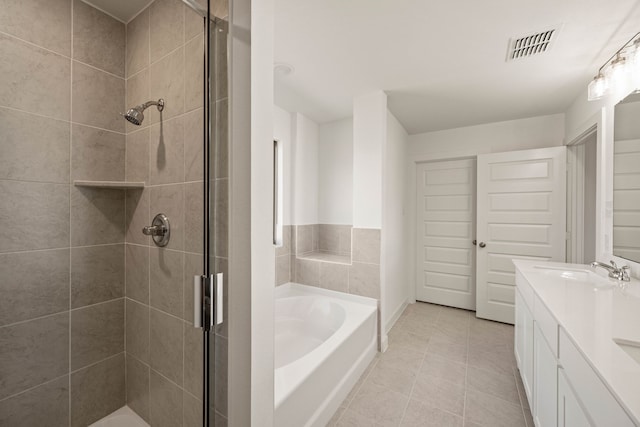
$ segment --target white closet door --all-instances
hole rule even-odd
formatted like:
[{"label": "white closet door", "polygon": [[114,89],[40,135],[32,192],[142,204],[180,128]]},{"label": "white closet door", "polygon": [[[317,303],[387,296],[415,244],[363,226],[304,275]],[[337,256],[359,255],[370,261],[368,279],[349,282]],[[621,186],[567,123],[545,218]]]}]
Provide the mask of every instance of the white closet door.
[{"label": "white closet door", "polygon": [[515,274],[512,259],[535,259],[565,262],[566,216],[566,147],[561,147],[481,155],[477,158],[477,237],[478,241],[476,279],[476,303],[477,317],[514,324]]},{"label": "white closet door", "polygon": [[472,243],[475,231],[475,175],[476,163],[475,159],[426,163],[417,165],[417,263],[416,300],[474,310],[476,301],[475,294],[475,251]]}]

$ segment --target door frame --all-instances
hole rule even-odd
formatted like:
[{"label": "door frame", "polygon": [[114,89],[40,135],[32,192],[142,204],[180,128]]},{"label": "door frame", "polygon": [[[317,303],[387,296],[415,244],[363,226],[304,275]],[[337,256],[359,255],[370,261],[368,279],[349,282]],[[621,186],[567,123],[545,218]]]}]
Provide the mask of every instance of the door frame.
[{"label": "door frame", "polygon": [[604,106],[571,132],[567,132],[564,145],[568,147],[567,182],[567,233],[569,233],[569,240],[567,244],[567,262],[574,263],[583,263],[584,257],[582,253],[584,237],[582,223],[584,203],[582,197],[584,193],[577,190],[578,186],[584,187],[584,173],[577,174],[573,169],[574,165],[568,161],[572,156],[572,147],[582,144],[595,132],[596,136],[596,209],[595,215],[596,221],[595,239],[596,253],[596,259],[601,260],[606,252],[611,253],[612,241],[612,236],[604,233],[603,224],[608,214],[612,216],[612,206],[606,206],[603,201],[604,191],[609,184],[605,172],[605,166],[601,159],[606,159],[605,134],[607,128],[613,129],[613,117],[607,118]]},{"label": "door frame", "polygon": [[409,285],[409,294],[408,303],[416,303],[416,287],[418,282],[417,273],[417,240],[416,236],[417,230],[417,217],[416,213],[417,189],[416,181],[417,177],[417,165],[421,163],[426,163],[440,161],[450,161],[470,159],[477,159],[478,155],[491,153],[490,148],[484,149],[434,153],[424,153],[408,155],[407,176],[406,178],[408,183],[406,196],[408,212],[407,212],[409,227],[407,227],[406,250],[409,255],[407,268],[412,272],[408,275]]},{"label": "door frame", "polygon": [[584,211],[585,195],[584,187],[586,172],[586,168],[584,164],[585,156],[585,147],[588,140],[595,134],[597,143],[597,124],[594,124],[577,138],[567,144],[567,231],[569,238],[567,241],[567,262],[580,264],[584,263],[584,240],[585,238],[584,227],[585,209]]}]

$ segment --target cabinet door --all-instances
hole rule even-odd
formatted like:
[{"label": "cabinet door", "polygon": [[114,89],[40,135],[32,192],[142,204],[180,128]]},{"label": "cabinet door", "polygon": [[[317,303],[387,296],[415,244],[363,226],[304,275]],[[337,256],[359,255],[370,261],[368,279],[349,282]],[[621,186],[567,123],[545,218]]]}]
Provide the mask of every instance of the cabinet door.
[{"label": "cabinet door", "polygon": [[558,427],[591,427],[592,425],[589,421],[578,400],[567,380],[563,369],[559,369],[558,382]]},{"label": "cabinet door", "polygon": [[537,426],[544,427],[552,427],[556,426],[557,420],[557,372],[558,366],[554,353],[546,341],[539,327],[537,322],[534,322],[534,381],[533,385],[534,395],[533,415]]},{"label": "cabinet door", "polygon": [[515,312],[516,316],[515,329],[515,355],[522,379],[528,401],[531,408],[533,408],[532,396],[533,376],[533,317],[531,312],[516,288],[515,299]]}]

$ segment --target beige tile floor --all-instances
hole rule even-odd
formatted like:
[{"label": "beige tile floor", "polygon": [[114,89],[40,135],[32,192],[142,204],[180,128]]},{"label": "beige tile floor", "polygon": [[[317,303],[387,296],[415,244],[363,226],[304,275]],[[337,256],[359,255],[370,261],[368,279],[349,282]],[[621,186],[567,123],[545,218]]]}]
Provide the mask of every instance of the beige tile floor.
[{"label": "beige tile floor", "polygon": [[473,312],[425,303],[409,305],[389,334],[389,349],[384,354],[378,354],[329,423],[331,427],[420,426],[449,427],[534,427],[513,354],[513,326],[476,318]]}]

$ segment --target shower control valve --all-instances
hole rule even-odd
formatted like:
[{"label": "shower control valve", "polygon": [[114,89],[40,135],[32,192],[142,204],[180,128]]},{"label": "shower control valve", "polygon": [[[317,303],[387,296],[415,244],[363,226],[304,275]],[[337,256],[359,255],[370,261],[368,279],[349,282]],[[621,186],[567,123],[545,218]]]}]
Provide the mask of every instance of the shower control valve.
[{"label": "shower control valve", "polygon": [[159,213],[154,218],[151,226],[145,226],[142,230],[143,234],[151,236],[154,242],[157,246],[163,247],[167,245],[169,241],[170,237],[170,224],[168,219],[166,215]]},{"label": "shower control valve", "polygon": [[151,236],[163,236],[166,234],[167,230],[164,226],[145,226],[143,229],[143,234]]}]

